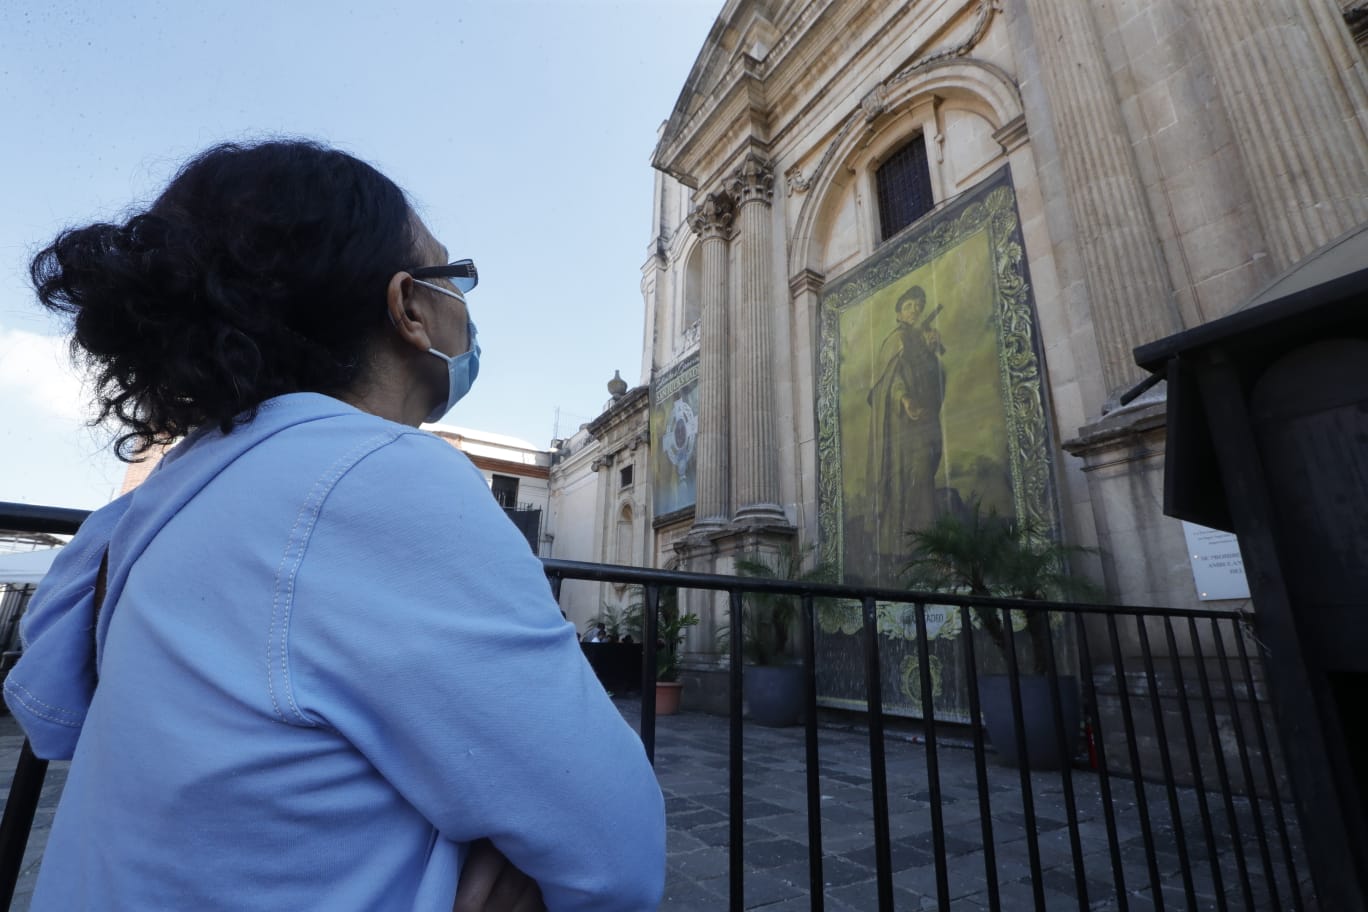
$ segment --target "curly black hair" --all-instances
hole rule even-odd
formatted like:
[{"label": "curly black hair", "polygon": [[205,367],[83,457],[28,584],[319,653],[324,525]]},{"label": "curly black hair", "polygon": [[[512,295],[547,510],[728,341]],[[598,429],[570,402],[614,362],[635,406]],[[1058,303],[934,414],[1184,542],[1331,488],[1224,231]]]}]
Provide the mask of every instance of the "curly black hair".
[{"label": "curly black hair", "polygon": [[308,141],[274,140],[254,144],[218,144],[187,162],[152,205],[121,224],[99,223],[64,231],[32,260],[29,271],[41,303],[72,321],[72,358],[84,363],[94,381],[99,424],[113,417],[125,427],[115,446],[120,460],[131,461],[155,445],[168,443],[199,427],[217,425],[226,433],[271,397],[298,391],[338,392],[363,379],[368,345],[384,325],[386,287],[393,274],[414,261],[417,237],[405,192],[373,167],[351,155]]}]

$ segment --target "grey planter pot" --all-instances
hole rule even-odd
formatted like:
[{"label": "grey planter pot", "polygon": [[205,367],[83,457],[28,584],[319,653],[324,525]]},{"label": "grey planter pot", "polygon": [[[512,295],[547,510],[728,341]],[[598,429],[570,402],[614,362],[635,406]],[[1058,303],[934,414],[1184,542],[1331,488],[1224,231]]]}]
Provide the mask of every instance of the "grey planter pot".
[{"label": "grey planter pot", "polygon": [[[1049,682],[1046,676],[1020,675],[1020,685],[1028,767],[1034,770],[1058,769],[1071,760],[1079,740],[1080,711],[1076,680],[1072,675],[1058,677],[1067,753],[1061,757]],[[1019,766],[1015,719],[1012,707],[1010,680],[1007,675],[981,675],[978,679],[980,702],[989,738],[1005,764],[1015,767]]]},{"label": "grey planter pot", "polygon": [[777,727],[794,725],[801,719],[804,700],[804,667],[800,665],[747,666],[743,670],[744,694],[749,707],[751,721],[764,725]]}]

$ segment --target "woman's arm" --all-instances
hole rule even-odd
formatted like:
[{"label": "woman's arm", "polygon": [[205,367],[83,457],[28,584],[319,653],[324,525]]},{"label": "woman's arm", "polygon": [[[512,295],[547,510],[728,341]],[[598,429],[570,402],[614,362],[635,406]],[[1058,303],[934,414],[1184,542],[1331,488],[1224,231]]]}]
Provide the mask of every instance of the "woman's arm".
[{"label": "woman's arm", "polygon": [[318,513],[295,578],[284,582],[290,604],[286,680],[301,717],[339,730],[447,838],[461,843],[485,838],[538,883],[549,910],[637,911],[657,906],[664,880],[664,801],[639,739],[622,718],[592,673],[570,626],[552,598],[541,565],[467,459],[436,438],[415,431],[369,455],[338,480]]}]

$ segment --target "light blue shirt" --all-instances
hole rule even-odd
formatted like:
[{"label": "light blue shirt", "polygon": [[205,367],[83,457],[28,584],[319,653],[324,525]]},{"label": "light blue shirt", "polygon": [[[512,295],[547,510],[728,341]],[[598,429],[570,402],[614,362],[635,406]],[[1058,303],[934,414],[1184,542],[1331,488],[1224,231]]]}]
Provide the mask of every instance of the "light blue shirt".
[{"label": "light blue shirt", "polygon": [[[5,697],[41,757],[73,759],[34,895],[33,910],[450,910],[467,843],[485,836],[540,885],[548,910],[638,911],[657,908],[665,875],[662,795],[640,743],[595,679],[549,591],[541,566],[466,457],[431,434],[386,421],[319,394],[295,394],[270,401],[233,433],[199,432],[173,450],[142,486],[92,516],[36,593],[22,628],[27,650],[5,684]],[[106,543],[110,554],[107,596],[92,645],[93,582]]]}]

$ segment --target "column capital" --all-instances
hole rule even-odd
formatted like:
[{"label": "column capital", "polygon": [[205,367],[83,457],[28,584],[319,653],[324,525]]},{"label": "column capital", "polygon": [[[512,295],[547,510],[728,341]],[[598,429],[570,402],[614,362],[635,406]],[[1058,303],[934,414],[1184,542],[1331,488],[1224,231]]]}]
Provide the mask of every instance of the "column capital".
[{"label": "column capital", "polygon": [[769,203],[773,197],[774,179],[774,169],[772,163],[753,152],[749,152],[741,164],[732,173],[727,183],[727,189],[738,202],[738,206],[754,201]]},{"label": "column capital", "polygon": [[735,206],[732,198],[724,192],[714,192],[706,195],[702,201],[691,209],[688,216],[688,222],[693,231],[703,240],[714,238],[725,240],[729,237],[735,214]]}]

